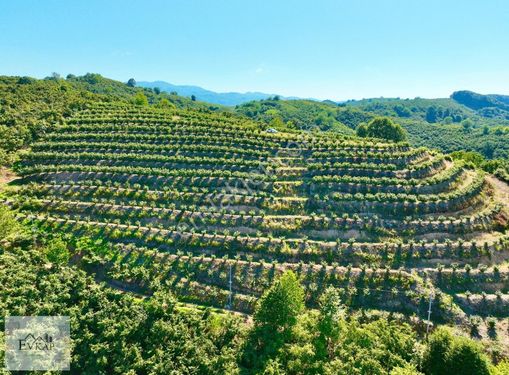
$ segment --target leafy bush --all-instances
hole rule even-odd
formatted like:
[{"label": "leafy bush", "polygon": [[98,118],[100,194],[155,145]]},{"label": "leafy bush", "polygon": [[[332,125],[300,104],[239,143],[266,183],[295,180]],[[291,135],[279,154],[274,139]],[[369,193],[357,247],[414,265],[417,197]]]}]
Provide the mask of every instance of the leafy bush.
[{"label": "leafy bush", "polygon": [[447,375],[451,374],[480,375],[489,375],[490,364],[487,358],[483,353],[480,345],[469,339],[462,337],[453,336],[448,328],[438,328],[430,337],[423,361],[423,370],[425,374],[432,375]]}]

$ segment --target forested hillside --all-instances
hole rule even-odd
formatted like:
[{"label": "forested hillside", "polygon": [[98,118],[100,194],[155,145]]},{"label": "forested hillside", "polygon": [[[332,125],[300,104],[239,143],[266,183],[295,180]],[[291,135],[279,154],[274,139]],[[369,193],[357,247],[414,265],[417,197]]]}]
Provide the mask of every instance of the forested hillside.
[{"label": "forested hillside", "polygon": [[437,149],[447,153],[460,150],[476,151],[488,159],[506,159],[509,155],[509,120],[504,117],[491,116],[485,107],[482,111],[476,111],[452,99],[368,99],[337,104],[329,101],[322,102],[298,100],[276,100],[272,99],[246,103],[235,108],[236,112],[279,128],[295,128],[307,130],[317,129],[351,135],[360,124],[368,122],[377,116],[386,116],[403,125],[407,132],[411,143],[415,146],[424,146]]},{"label": "forested hillside", "polygon": [[266,123],[275,128],[284,129],[300,129],[310,131],[330,131],[342,134],[354,134],[354,130],[358,124],[372,118],[372,115],[367,114],[360,111],[341,108],[334,104],[327,103],[308,100],[282,100],[276,96],[270,99],[251,102],[240,105],[235,108],[235,112],[256,120]]},{"label": "forested hillside", "polygon": [[500,118],[509,120],[509,96],[501,95],[483,95],[468,91],[456,91],[450,97],[459,103],[478,111],[480,115],[487,117]]},{"label": "forested hillside", "polygon": [[[371,99],[349,102],[345,105],[354,107],[375,115],[390,117],[404,126],[408,133],[411,143],[416,146],[424,146],[438,149],[444,152],[449,152],[462,150],[478,152],[488,159],[507,159],[509,155],[509,117],[503,116],[492,116],[486,106],[481,109],[467,106],[465,100],[460,100],[461,93],[454,93],[451,99]],[[483,97],[477,93],[476,97]]]},{"label": "forested hillside", "polygon": [[216,106],[196,101],[182,97],[129,86],[123,83],[105,78],[97,74],[87,74],[83,76],[70,75],[64,79],[55,74],[43,80],[26,77],[14,77],[0,76],[0,165],[10,164],[15,157],[14,152],[29,144],[59,124],[78,110],[86,108],[93,103],[114,102],[134,103],[140,105],[149,104],[159,107],[193,108],[207,111],[220,109]]}]

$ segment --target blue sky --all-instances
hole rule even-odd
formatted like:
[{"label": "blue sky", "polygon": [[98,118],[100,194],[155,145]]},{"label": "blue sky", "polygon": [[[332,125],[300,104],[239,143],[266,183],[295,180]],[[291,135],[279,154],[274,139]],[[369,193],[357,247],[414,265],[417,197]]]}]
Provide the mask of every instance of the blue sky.
[{"label": "blue sky", "polygon": [[509,93],[509,0],[345,0],[199,1],[126,1],[51,1],[0,0],[0,74],[44,77],[52,72],[81,74],[92,72],[123,81],[133,76],[136,80],[163,80],[177,84],[192,84],[218,91],[258,91],[305,97],[342,100],[352,98],[377,97],[447,97],[453,90],[468,89],[484,93]]}]

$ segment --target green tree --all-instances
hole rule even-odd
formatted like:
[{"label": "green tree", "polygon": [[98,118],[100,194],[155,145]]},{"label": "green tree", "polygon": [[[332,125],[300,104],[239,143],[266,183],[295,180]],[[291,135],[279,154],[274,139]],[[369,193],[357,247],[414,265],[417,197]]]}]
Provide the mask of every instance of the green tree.
[{"label": "green tree", "polygon": [[484,162],[481,164],[481,168],[489,173],[494,173],[497,169],[501,168],[505,168],[508,165],[506,161],[501,159],[496,159],[494,160],[488,160]]},{"label": "green tree", "polygon": [[473,375],[489,375],[489,362],[481,347],[477,343],[470,339],[463,337],[456,337],[446,328],[438,328],[430,337],[429,342],[423,360],[423,369],[426,375],[448,375],[452,374]]},{"label": "green tree", "polygon": [[490,364],[480,345],[473,340],[463,337],[456,337],[452,346],[447,354],[446,370],[447,368],[448,370],[447,374],[478,375],[489,375]]},{"label": "green tree", "polygon": [[369,122],[366,128],[366,136],[371,137],[384,139],[396,142],[400,142],[406,140],[406,135],[404,130],[399,124],[395,124],[391,119],[383,117],[378,117]]},{"label": "green tree", "polygon": [[170,102],[167,98],[163,98],[157,103],[157,107],[165,109],[171,109],[176,108],[174,104]]},{"label": "green tree", "polygon": [[61,237],[56,237],[50,241],[47,245],[45,249],[45,254],[48,260],[53,263],[60,264],[66,264],[70,258],[70,254],[66,244]]},{"label": "green tree", "polygon": [[462,124],[463,130],[465,133],[469,133],[472,129],[474,125],[472,121],[473,120],[468,119],[464,119],[466,120],[463,120],[461,124]]},{"label": "green tree", "polygon": [[[295,274],[291,271],[287,271],[267,290],[259,300],[254,315],[254,326],[247,339],[242,357],[242,364],[247,368],[253,369],[256,373],[260,373],[266,366],[270,365],[270,360],[275,358],[282,347],[291,340],[293,327],[296,325],[298,317],[304,309],[304,292]],[[270,368],[275,368],[271,364]]]},{"label": "green tree", "polygon": [[130,78],[127,82],[127,85],[130,87],[135,87],[137,83],[136,82],[134,78]]},{"label": "green tree", "polygon": [[282,130],[286,128],[286,126],[280,116],[276,116],[270,121],[269,126],[269,128],[273,128],[275,129]]},{"label": "green tree", "polygon": [[438,122],[437,121],[437,109],[433,106],[429,107],[428,107],[425,118],[427,122],[432,123]]},{"label": "green tree", "polygon": [[298,316],[304,308],[304,292],[295,274],[291,271],[287,271],[278,279],[272,287],[268,289],[260,299],[254,315],[254,322],[256,327],[263,327],[277,334],[286,334],[291,327],[295,325]]},{"label": "green tree", "polygon": [[20,77],[17,82],[19,84],[31,84],[35,82],[35,79],[32,78],[27,76],[22,76],[24,77]]},{"label": "green tree", "polygon": [[469,163],[472,163],[474,166],[479,167],[485,162],[485,159],[483,155],[477,152],[471,151],[465,151],[461,150],[463,151],[457,151],[453,152],[450,154],[453,159],[459,160],[463,160]]},{"label": "green tree", "polygon": [[446,116],[443,120],[442,122],[447,125],[452,124],[453,120],[454,119],[450,116]]},{"label": "green tree", "polygon": [[495,150],[495,146],[490,142],[486,142],[482,147],[482,153],[485,157],[489,159],[493,158]]},{"label": "green tree", "polygon": [[360,123],[362,124],[359,124],[356,130],[357,136],[362,137],[367,137],[368,132],[367,127],[368,126],[364,123]]},{"label": "green tree", "polygon": [[148,100],[146,96],[140,91],[138,91],[135,96],[134,99],[134,101],[135,105],[140,106],[147,106],[148,104]]},{"label": "green tree", "polygon": [[411,115],[411,111],[407,108],[402,105],[396,105],[395,107],[394,105],[394,110],[399,117],[410,117]]},{"label": "green tree", "polygon": [[0,240],[4,240],[23,231],[23,227],[17,222],[11,210],[6,206],[2,204],[0,206]]},{"label": "green tree", "polygon": [[439,328],[430,336],[422,364],[425,374],[432,375],[436,375],[445,374],[445,367],[447,354],[452,344],[453,338],[449,330],[443,328]]},{"label": "green tree", "polygon": [[329,286],[322,295],[319,302],[320,306],[320,313],[318,323],[318,329],[319,335],[317,339],[316,350],[318,356],[323,358],[324,357],[332,358],[335,351],[335,345],[338,340],[340,332],[340,322],[344,316],[344,306],[342,305],[339,293],[337,289]]}]

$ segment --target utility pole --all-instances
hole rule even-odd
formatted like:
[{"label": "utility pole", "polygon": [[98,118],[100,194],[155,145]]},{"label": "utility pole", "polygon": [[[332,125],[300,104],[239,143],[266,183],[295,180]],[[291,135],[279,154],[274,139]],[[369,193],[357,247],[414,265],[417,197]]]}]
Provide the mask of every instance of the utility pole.
[{"label": "utility pole", "polygon": [[228,305],[228,309],[231,310],[232,308],[232,266],[230,262],[229,267],[229,290]]},{"label": "utility pole", "polygon": [[426,339],[428,336],[431,323],[430,319],[431,317],[432,306],[433,296],[433,290],[430,289],[429,303],[428,312],[427,322],[426,333]]}]

